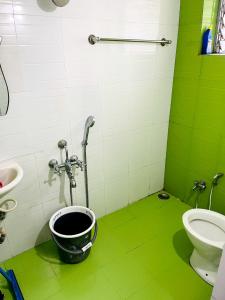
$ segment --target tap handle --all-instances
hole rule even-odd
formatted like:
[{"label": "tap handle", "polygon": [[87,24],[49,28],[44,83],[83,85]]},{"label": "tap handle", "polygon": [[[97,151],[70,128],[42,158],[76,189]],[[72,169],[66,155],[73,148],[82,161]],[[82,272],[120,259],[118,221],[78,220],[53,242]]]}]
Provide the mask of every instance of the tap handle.
[{"label": "tap handle", "polygon": [[199,187],[200,182],[197,180],[195,180],[194,183],[192,190],[194,191],[198,189]]},{"label": "tap handle", "polygon": [[49,161],[49,166],[51,169],[55,169],[58,165],[58,161],[55,159],[53,159]]},{"label": "tap handle", "polygon": [[76,162],[76,166],[81,169],[82,172],[84,168],[83,162],[82,161],[78,159]]},{"label": "tap handle", "polygon": [[54,170],[54,174],[55,173],[61,176],[62,174],[62,172],[57,160],[55,159],[53,159],[49,161],[49,165],[50,169]]},{"label": "tap handle", "polygon": [[77,162],[78,160],[78,159],[77,155],[72,155],[70,158],[70,162],[73,163]]},{"label": "tap handle", "polygon": [[58,147],[61,149],[63,149],[67,147],[67,141],[62,139],[62,141],[61,139],[58,143]]},{"label": "tap handle", "polygon": [[205,190],[207,186],[206,187],[206,183],[203,179],[200,183],[200,186],[202,190]]}]

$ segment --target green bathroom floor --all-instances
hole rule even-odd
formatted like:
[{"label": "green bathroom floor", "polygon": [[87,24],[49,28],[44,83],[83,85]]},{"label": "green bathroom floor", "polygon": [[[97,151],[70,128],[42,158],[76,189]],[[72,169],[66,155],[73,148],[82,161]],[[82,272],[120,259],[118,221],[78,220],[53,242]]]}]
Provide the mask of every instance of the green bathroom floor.
[{"label": "green bathroom floor", "polygon": [[[50,241],[23,253],[1,264],[7,269],[12,268],[15,272],[22,291],[26,300],[55,300],[69,299],[111,300],[123,299],[134,300],[169,300],[173,299],[182,300],[209,300],[212,289],[192,270],[189,264],[189,258],[192,251],[192,247],[182,227],[182,215],[189,207],[172,196],[168,201],[158,200],[157,195],[153,195],[125,208],[102,218],[98,221],[99,225],[99,233],[95,244],[88,259],[78,265],[70,265],[64,264],[59,261],[55,245]],[[1,277],[0,282],[0,289],[6,294],[6,300],[12,299],[6,283]]]}]

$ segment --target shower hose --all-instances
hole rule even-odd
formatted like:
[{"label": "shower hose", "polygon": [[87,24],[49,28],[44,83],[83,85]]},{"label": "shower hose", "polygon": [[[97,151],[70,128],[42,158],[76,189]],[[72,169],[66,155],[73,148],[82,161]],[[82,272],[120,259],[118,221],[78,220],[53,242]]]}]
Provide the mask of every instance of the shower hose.
[{"label": "shower hose", "polygon": [[214,188],[214,187],[213,183],[210,190],[209,200],[209,204],[208,209],[211,210],[212,202],[212,196]]}]

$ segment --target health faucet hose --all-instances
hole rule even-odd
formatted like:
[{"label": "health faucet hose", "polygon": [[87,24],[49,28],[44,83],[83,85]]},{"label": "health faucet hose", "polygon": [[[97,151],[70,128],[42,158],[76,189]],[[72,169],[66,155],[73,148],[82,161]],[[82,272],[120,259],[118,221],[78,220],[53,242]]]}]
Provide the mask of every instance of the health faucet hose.
[{"label": "health faucet hose", "polygon": [[89,129],[94,126],[95,122],[95,120],[94,116],[89,116],[86,121],[85,124],[84,134],[82,144],[83,151],[83,155],[84,173],[85,187],[86,201],[86,205],[88,209],[89,207],[89,197],[88,182],[87,165],[87,154],[86,149],[88,142]]},{"label": "health faucet hose", "polygon": [[210,193],[209,196],[209,204],[208,209],[211,210],[212,206],[212,197],[215,186],[217,186],[219,182],[219,179],[223,177],[224,175],[224,173],[220,173],[222,172],[218,173],[212,178]]}]

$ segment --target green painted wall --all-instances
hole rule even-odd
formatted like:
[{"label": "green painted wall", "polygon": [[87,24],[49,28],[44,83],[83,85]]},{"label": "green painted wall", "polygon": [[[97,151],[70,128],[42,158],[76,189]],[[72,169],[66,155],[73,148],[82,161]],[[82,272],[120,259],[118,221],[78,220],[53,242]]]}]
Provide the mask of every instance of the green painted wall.
[{"label": "green painted wall", "polygon": [[[174,79],[168,143],[166,168],[165,177],[165,189],[181,199],[181,200],[194,205],[195,200],[191,188],[195,179],[206,179],[208,186],[207,191],[201,194],[199,198],[200,207],[206,207],[210,188],[210,179],[219,171],[225,173],[225,56],[214,55],[208,56],[202,56],[198,54],[201,46],[201,36],[203,8],[203,0],[192,0],[194,1],[181,0],[181,5],[180,22],[177,53]],[[216,187],[213,200],[213,210],[225,213],[225,176],[221,181],[219,186]]]}]

